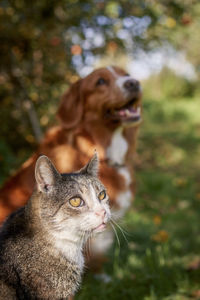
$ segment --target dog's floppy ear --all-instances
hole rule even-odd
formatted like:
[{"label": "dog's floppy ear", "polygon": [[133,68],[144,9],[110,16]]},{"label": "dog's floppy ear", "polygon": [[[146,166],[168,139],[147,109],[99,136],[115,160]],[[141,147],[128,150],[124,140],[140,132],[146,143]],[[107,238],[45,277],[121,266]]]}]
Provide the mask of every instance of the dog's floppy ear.
[{"label": "dog's floppy ear", "polygon": [[79,80],[73,84],[71,86],[67,92],[63,95],[57,114],[58,118],[60,119],[63,124],[64,127],[68,129],[75,127],[81,120],[83,112],[83,99],[82,101],[83,95],[81,95],[81,90],[80,88],[82,80],[81,79]]}]

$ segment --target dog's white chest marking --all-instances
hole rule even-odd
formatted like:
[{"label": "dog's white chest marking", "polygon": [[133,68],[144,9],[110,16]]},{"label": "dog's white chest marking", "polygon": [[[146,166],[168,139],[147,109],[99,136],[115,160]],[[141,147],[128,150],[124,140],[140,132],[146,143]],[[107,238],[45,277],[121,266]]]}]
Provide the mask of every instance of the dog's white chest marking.
[{"label": "dog's white chest marking", "polygon": [[107,150],[107,157],[111,162],[113,165],[116,164],[120,165],[124,164],[125,158],[128,148],[128,144],[122,134],[122,128],[120,128],[115,131],[111,141],[111,143]]},{"label": "dog's white chest marking", "polygon": [[118,128],[115,132],[112,138],[110,145],[107,150],[107,157],[110,161],[112,166],[113,165],[117,165],[117,172],[124,177],[125,182],[126,186],[126,189],[117,196],[116,201],[118,204],[120,209],[119,209],[115,212],[115,216],[117,219],[122,217],[130,206],[133,196],[130,190],[131,176],[127,167],[121,165],[124,165],[125,159],[126,154],[128,149],[128,144],[122,134],[122,128]]}]

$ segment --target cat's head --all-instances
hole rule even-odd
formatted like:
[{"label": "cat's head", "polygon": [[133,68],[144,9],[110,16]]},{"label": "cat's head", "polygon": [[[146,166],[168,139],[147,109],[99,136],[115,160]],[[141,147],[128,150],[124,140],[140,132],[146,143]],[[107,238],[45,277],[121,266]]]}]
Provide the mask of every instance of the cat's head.
[{"label": "cat's head", "polygon": [[68,174],[60,174],[56,169],[48,157],[44,156],[40,156],[36,162],[35,173],[37,193],[39,197],[39,208],[41,221],[49,230],[62,235],[72,233],[81,236],[85,233],[98,232],[102,231],[105,227],[110,218],[109,199],[105,188],[98,178],[98,158],[96,152],[92,159],[80,170],[76,172]]}]

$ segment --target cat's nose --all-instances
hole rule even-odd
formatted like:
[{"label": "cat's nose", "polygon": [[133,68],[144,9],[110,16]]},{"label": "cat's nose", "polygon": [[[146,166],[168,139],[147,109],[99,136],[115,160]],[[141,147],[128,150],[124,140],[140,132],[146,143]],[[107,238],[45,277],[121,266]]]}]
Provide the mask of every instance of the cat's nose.
[{"label": "cat's nose", "polygon": [[96,215],[101,217],[104,218],[106,213],[105,209],[102,209],[95,212]]}]

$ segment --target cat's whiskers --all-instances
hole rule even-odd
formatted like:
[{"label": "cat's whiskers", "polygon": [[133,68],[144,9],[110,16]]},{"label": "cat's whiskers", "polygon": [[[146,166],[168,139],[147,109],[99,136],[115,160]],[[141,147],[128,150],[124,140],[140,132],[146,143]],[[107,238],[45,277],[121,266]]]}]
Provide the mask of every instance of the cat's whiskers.
[{"label": "cat's whiskers", "polygon": [[80,243],[78,248],[77,249],[77,254],[81,252],[79,251],[82,251],[83,245],[85,242],[85,233],[83,232],[80,238]]},{"label": "cat's whiskers", "polygon": [[120,249],[120,242],[117,232],[113,223],[110,223],[111,227],[112,227],[117,239],[118,245]]},{"label": "cat's whiskers", "polygon": [[[116,222],[118,223],[116,224],[120,226],[119,223],[120,222],[122,222],[123,221],[121,217],[119,217],[117,213],[115,211],[111,211],[111,217],[112,215],[111,219]],[[124,227],[123,229],[121,225],[121,228],[126,235],[128,236],[132,236],[132,234],[124,229]]]},{"label": "cat's whiskers", "polygon": [[87,255],[88,253],[88,257],[92,256],[91,255],[91,237],[89,237],[87,245],[88,251]]},{"label": "cat's whiskers", "polygon": [[118,220],[120,221],[122,218],[123,217],[119,215],[119,212],[118,212],[112,208],[110,209],[111,213],[112,217],[113,217]]},{"label": "cat's whiskers", "polygon": [[128,243],[129,243],[127,239],[126,234],[129,234],[115,221],[114,220],[111,216],[110,222],[111,221],[112,224],[117,226],[122,234],[124,238],[128,245]]},{"label": "cat's whiskers", "polygon": [[89,244],[88,242],[89,256],[90,258],[91,254],[91,240],[93,236],[93,231],[91,231],[90,234],[90,236],[88,240]]},{"label": "cat's whiskers", "polygon": [[85,253],[88,259],[90,256],[90,243],[91,241],[90,236],[89,236],[85,245]]}]

